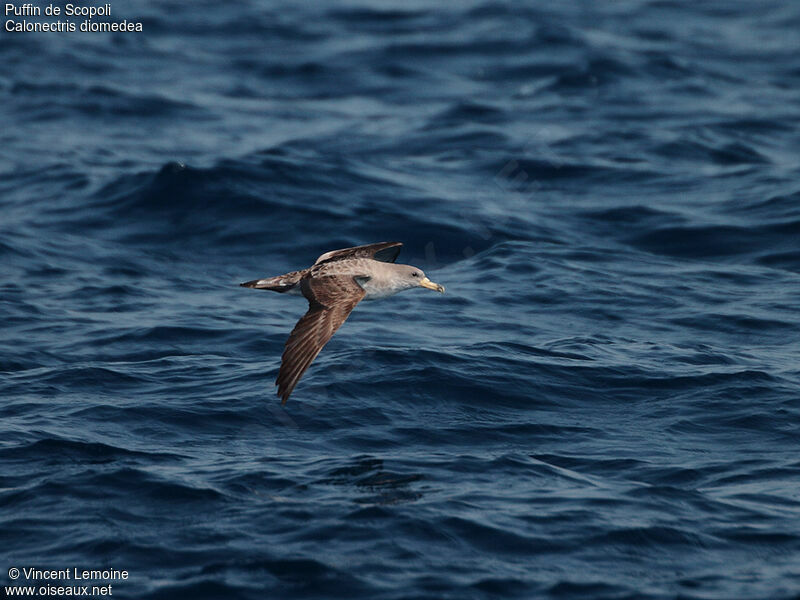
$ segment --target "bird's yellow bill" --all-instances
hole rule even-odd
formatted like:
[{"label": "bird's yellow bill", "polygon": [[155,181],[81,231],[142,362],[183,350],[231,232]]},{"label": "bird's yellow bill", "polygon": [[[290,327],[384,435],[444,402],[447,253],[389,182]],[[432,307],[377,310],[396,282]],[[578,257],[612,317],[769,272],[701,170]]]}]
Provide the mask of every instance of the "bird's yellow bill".
[{"label": "bird's yellow bill", "polygon": [[442,285],[432,282],[428,277],[424,277],[424,278],[420,280],[419,285],[423,287],[443,293],[444,293],[445,289]]}]

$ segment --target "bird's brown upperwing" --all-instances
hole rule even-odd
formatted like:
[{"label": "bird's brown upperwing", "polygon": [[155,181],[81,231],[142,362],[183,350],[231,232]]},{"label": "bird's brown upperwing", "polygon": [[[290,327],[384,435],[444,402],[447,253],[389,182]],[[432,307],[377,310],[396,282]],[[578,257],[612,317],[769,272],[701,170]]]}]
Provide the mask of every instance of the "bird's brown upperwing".
[{"label": "bird's brown upperwing", "polygon": [[323,254],[316,260],[315,265],[350,258],[368,258],[384,262],[394,262],[399,254],[403,245],[402,242],[381,242],[354,247],[330,251]]},{"label": "bird's brown upperwing", "polygon": [[309,310],[298,322],[291,333],[286,343],[277,380],[278,394],[284,404],[306,370],[335,332],[345,321],[353,309],[366,293],[351,275],[334,276],[312,278],[303,278],[300,283],[303,294],[309,301]]}]

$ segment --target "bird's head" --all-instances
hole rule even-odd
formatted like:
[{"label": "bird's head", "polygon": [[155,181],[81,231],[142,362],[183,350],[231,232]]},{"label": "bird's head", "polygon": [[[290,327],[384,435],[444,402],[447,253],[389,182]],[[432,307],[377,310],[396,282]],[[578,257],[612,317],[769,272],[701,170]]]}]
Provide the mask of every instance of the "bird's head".
[{"label": "bird's head", "polygon": [[422,287],[444,293],[445,289],[441,284],[432,282],[424,273],[421,269],[408,265],[402,265],[406,267],[404,270],[404,282],[407,288]]}]

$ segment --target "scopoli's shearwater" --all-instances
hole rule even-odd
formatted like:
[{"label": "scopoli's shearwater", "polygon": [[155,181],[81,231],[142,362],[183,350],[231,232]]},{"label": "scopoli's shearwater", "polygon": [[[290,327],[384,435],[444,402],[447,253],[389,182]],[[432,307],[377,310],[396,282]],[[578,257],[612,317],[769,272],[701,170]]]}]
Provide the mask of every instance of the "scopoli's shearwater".
[{"label": "scopoli's shearwater", "polygon": [[445,287],[429,280],[421,269],[409,265],[393,264],[401,250],[402,242],[383,242],[331,251],[321,255],[311,267],[274,277],[254,280],[240,284],[244,287],[273,290],[282,293],[302,294],[309,301],[309,309],[297,323],[286,342],[276,383],[283,405],[314,359],[360,301],[386,297],[406,289],[421,287],[443,292]]}]

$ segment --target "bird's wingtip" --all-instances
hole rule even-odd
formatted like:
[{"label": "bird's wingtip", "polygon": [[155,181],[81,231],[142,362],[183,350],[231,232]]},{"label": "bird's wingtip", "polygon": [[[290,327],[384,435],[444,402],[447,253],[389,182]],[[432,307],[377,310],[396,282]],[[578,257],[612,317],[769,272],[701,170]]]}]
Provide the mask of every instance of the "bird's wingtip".
[{"label": "bird's wingtip", "polygon": [[281,383],[278,379],[275,382],[275,386],[277,386],[276,394],[281,400],[281,406],[285,405],[292,390],[287,390]]}]

